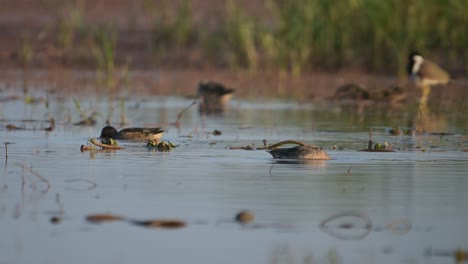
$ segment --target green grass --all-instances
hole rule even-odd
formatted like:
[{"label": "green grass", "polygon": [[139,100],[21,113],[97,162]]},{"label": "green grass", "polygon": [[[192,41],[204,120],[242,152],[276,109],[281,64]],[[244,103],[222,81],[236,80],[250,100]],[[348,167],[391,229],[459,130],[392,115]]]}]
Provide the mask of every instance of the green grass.
[{"label": "green grass", "polygon": [[92,47],[92,51],[94,55],[96,62],[96,69],[98,78],[102,83],[108,90],[108,92],[112,93],[112,91],[115,87],[116,83],[115,76],[115,59],[116,55],[117,35],[117,28],[112,24],[100,24],[93,30],[94,44]]},{"label": "green grass", "polygon": [[[208,27],[206,22],[194,22],[197,1],[191,0],[180,0],[175,4],[169,1],[154,1],[144,0],[145,16],[150,16],[153,22],[152,30],[148,37],[148,51],[156,65],[176,62],[178,66],[190,61],[191,54],[200,54],[200,60],[205,64],[234,69],[246,69],[252,72],[267,70],[298,73],[306,71],[323,70],[331,71],[346,67],[362,69],[372,72],[397,74],[405,77],[405,66],[408,53],[412,50],[418,50],[427,56],[433,58],[451,71],[463,72],[468,70],[468,35],[465,30],[468,23],[468,0],[415,0],[411,1],[399,0],[388,1],[370,0],[347,0],[339,1],[317,0],[251,0],[264,8],[263,15],[255,16],[250,15],[249,5],[240,6],[233,0],[226,1],[224,14],[217,18],[215,26]],[[120,29],[108,23],[96,28],[94,35],[95,46],[94,54],[98,68],[105,75],[110,76],[114,70],[117,35]],[[59,41],[64,48],[71,47],[73,39],[79,43],[80,34],[75,33],[77,27],[86,27],[81,14],[85,11],[73,6],[68,21],[61,20],[59,27]],[[113,82],[108,80],[108,87]]]}]

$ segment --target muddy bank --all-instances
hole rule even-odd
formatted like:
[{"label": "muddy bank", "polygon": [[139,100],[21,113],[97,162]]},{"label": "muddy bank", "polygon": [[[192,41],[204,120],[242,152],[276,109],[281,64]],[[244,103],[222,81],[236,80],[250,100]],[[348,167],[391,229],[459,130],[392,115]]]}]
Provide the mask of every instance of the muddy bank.
[{"label": "muddy bank", "polygon": [[[55,67],[51,69],[30,70],[12,69],[0,69],[0,88],[3,94],[12,90],[20,93],[25,89],[29,91],[48,90],[56,94],[65,96],[70,94],[103,96],[108,95],[126,96],[139,95],[175,96],[195,96],[199,82],[211,80],[218,82],[235,89],[235,97],[248,99],[259,98],[276,98],[291,99],[301,102],[321,102],[326,101],[334,96],[338,88],[351,83],[358,84],[368,91],[372,96],[371,100],[385,100],[382,96],[389,88],[397,86],[403,90],[406,99],[399,103],[415,103],[420,94],[420,90],[415,87],[408,81],[399,81],[394,77],[374,75],[360,72],[344,71],[333,73],[320,72],[297,75],[273,72],[261,73],[252,73],[245,71],[237,71],[206,69],[197,70],[191,69],[166,69],[136,70],[128,72],[117,70],[114,76],[114,86],[106,86],[95,71],[87,70],[76,70],[69,68]],[[432,89],[430,103],[442,106],[462,105],[468,98],[466,90],[468,86],[468,79],[456,80],[444,87],[436,87]]]}]

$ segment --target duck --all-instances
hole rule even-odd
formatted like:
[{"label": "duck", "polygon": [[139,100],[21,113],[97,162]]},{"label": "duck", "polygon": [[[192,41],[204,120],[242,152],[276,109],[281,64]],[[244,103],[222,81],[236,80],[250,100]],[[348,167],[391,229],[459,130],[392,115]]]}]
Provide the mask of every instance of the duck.
[{"label": "duck", "polygon": [[161,128],[141,128],[137,127],[131,128],[126,128],[119,131],[111,126],[107,126],[102,129],[100,137],[102,139],[116,139],[125,140],[148,141],[148,140],[155,141],[159,141],[165,131]]},{"label": "duck", "polygon": [[274,145],[282,145],[288,143],[299,144],[293,147],[287,148],[273,148],[266,151],[271,154],[273,158],[280,159],[290,159],[313,160],[331,160],[330,156],[322,149],[316,146],[312,145],[305,144],[301,142],[291,141],[283,141]]},{"label": "duck", "polygon": [[408,59],[407,70],[408,74],[412,77],[417,86],[423,87],[437,85],[442,84],[448,84],[450,81],[450,76],[448,72],[443,69],[436,63],[423,57],[418,51],[414,51],[410,53]]},{"label": "duck", "polygon": [[198,90],[197,94],[200,99],[200,107],[199,109],[201,113],[222,113],[227,109],[229,101],[230,101],[235,91],[234,89],[226,87],[222,84],[212,81],[205,82],[200,82],[198,86]]}]

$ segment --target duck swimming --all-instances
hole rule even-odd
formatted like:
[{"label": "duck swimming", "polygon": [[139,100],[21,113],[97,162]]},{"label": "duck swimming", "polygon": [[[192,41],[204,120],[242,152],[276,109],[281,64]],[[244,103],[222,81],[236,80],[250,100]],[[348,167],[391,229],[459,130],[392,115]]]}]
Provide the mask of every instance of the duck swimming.
[{"label": "duck swimming", "polygon": [[283,148],[271,150],[267,151],[275,158],[280,159],[295,159],[316,160],[329,160],[330,158],[326,152],[318,147],[314,146],[296,146],[289,148]]},{"label": "duck swimming", "polygon": [[146,141],[150,140],[155,141],[160,139],[165,131],[161,128],[127,128],[117,131],[113,126],[107,126],[102,129],[100,137],[102,139],[112,139],[129,140]]},{"label": "duck swimming", "polygon": [[[267,151],[269,153],[274,157],[272,158],[281,159],[292,159],[313,160],[329,160],[331,159],[327,153],[322,149],[318,147],[313,145],[309,145],[298,141],[292,140],[287,140],[275,144],[271,146]],[[286,144],[297,144],[298,146],[287,148],[276,148]]]}]

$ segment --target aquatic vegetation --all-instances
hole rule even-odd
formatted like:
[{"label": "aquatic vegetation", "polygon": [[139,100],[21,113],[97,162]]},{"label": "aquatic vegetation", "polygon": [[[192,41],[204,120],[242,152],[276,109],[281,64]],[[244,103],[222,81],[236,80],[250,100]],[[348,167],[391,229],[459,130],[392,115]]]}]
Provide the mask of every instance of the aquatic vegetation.
[{"label": "aquatic vegetation", "polygon": [[368,146],[366,149],[362,149],[358,151],[378,152],[394,152],[394,151],[391,145],[390,146],[387,142],[381,143],[373,143],[373,141],[369,139]]},{"label": "aquatic vegetation", "polygon": [[98,80],[102,82],[107,89],[108,92],[112,92],[116,84],[115,77],[114,78],[115,70],[115,61],[117,41],[118,32],[116,26],[109,24],[101,24],[96,27],[93,31],[94,41],[94,45],[92,46],[92,50],[96,63],[96,69]]},{"label": "aquatic vegetation", "polygon": [[31,103],[32,98],[29,94],[29,90],[30,66],[33,55],[33,50],[30,41],[26,36],[23,41],[23,45],[22,46],[20,55],[22,68],[22,78],[23,98],[25,103]]},{"label": "aquatic vegetation", "polygon": [[77,31],[84,27],[83,22],[83,17],[82,15],[83,11],[81,7],[75,4],[61,9],[64,10],[58,10],[57,19],[58,29],[57,40],[60,47],[66,52],[72,51],[74,45],[74,41],[77,36]]},{"label": "aquatic vegetation", "polygon": [[167,141],[153,140],[149,140],[147,143],[147,147],[150,149],[156,149],[160,151],[169,151],[175,148],[177,146],[172,143]]}]

